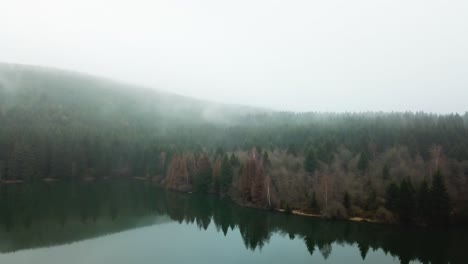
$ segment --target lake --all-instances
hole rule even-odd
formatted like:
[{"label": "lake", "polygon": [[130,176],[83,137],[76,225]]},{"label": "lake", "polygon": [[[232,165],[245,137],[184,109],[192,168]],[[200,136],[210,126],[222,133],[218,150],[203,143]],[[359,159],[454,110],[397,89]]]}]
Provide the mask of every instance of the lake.
[{"label": "lake", "polygon": [[142,181],[130,181],[119,180],[85,183],[57,183],[13,184],[0,186],[0,263],[33,263],[37,264],[66,263],[134,263],[138,264],[157,263],[356,263],[468,263],[468,231],[462,228],[436,229],[412,228],[340,221],[330,221],[238,207],[228,200],[209,195],[185,194],[170,192]]}]

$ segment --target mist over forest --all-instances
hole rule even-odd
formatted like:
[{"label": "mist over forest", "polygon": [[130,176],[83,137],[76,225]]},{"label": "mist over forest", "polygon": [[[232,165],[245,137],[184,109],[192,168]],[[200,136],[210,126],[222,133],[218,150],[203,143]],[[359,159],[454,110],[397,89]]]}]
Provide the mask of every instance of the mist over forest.
[{"label": "mist over forest", "polygon": [[83,74],[33,66],[0,64],[0,180],[5,183],[41,181],[85,181],[119,178],[133,178],[147,180],[175,191],[209,193],[228,197],[241,205],[258,208],[282,210],[334,218],[360,217],[372,221],[391,223],[435,224],[466,223],[468,216],[468,140],[468,114],[440,114],[416,112],[315,113],[279,112],[261,108],[215,103],[172,94]]},{"label": "mist over forest", "polygon": [[45,0],[4,0],[0,6],[0,264],[48,263],[87,264],[116,263],[124,264],[175,263],[269,264],[282,263],[348,264],[377,263],[468,264],[468,48],[468,0],[376,1],[372,0],[286,1],[85,0],[75,1]]}]

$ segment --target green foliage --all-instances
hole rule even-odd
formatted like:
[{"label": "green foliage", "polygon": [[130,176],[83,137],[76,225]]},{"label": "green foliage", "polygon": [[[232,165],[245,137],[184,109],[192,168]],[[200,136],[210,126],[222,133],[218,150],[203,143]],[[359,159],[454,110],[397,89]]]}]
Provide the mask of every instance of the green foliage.
[{"label": "green foliage", "polygon": [[220,188],[222,193],[227,193],[232,184],[233,170],[231,163],[227,155],[224,155],[221,166],[221,171]]},{"label": "green foliage", "polygon": [[193,183],[193,187],[195,192],[202,193],[207,193],[209,190],[212,179],[212,174],[211,167],[210,169],[202,171],[198,173],[194,176]]},{"label": "green foliage", "polygon": [[316,195],[315,190],[312,194],[311,202],[310,203],[310,207],[314,213],[316,213],[320,212],[320,207],[319,207],[317,199],[316,200]]},{"label": "green foliage", "polygon": [[429,186],[426,180],[424,180],[421,184],[418,191],[418,198],[417,196],[418,202],[418,212],[419,216],[422,221],[426,222],[430,221],[431,215],[431,195],[430,191]]},{"label": "green foliage", "polygon": [[449,195],[442,176],[441,172],[438,170],[433,179],[432,188],[431,186],[430,190],[426,180],[423,181],[416,192],[409,178],[406,178],[401,182],[399,187],[393,183],[387,186],[385,207],[392,212],[399,214],[400,222],[405,223],[412,223],[417,217],[420,221],[427,224],[444,225],[448,224],[450,220],[451,203]]},{"label": "green foliage", "polygon": [[230,163],[231,167],[239,167],[240,165],[240,161],[237,156],[233,153],[232,153],[230,157]]},{"label": "green foliage", "polygon": [[296,145],[294,144],[289,144],[288,148],[287,149],[287,154],[294,156],[297,156],[298,154],[298,150]]},{"label": "green foliage", "polygon": [[[244,153],[256,147],[271,178],[271,186],[286,184],[282,180],[274,177],[274,170],[284,165],[272,156],[285,150],[288,154],[299,158],[288,157],[289,162],[305,159],[304,163],[287,168],[298,172],[302,167],[310,173],[316,171],[321,161],[330,166],[337,156],[336,163],[347,175],[356,175],[351,158],[360,155],[357,164],[360,175],[381,174],[374,169],[382,168],[382,177],[373,177],[378,181],[372,189],[364,187],[362,193],[356,193],[356,200],[366,210],[375,210],[380,205],[381,189],[375,186],[386,186],[397,175],[394,162],[380,159],[390,150],[400,146],[408,151],[411,157],[420,155],[424,163],[431,159],[429,149],[435,144],[439,145],[450,164],[468,160],[468,115],[437,115],[421,113],[361,113],[357,114],[265,112],[257,109],[218,107],[223,120],[211,120],[204,115],[211,104],[173,95],[140,89],[85,76],[59,72],[50,73],[26,67],[19,72],[0,66],[0,75],[15,82],[15,90],[4,82],[0,88],[0,179],[5,180],[36,180],[46,178],[73,180],[85,177],[148,177],[160,182],[167,181],[168,169],[175,157],[190,153],[197,160],[202,153],[210,153],[210,158],[217,156],[222,157],[220,178],[213,184],[211,168],[198,171],[194,168],[184,182],[200,192],[211,191],[214,184],[222,194],[233,190],[233,177],[241,175],[243,165],[235,153]],[[451,210],[451,203],[444,180],[436,175],[429,192],[427,186],[420,186],[416,195],[410,182],[389,186],[385,195],[385,207],[408,222],[418,217],[421,221],[448,222]],[[311,199],[301,192],[297,203],[309,203],[313,210],[320,211],[314,195]],[[255,181],[248,179],[242,189],[251,191],[254,181],[257,189],[262,191],[263,175]],[[451,172],[447,177],[453,185],[460,172]],[[361,187],[368,177],[362,177],[357,184]],[[299,179],[293,178],[290,186],[298,185]],[[255,167],[247,175],[258,175]],[[458,192],[456,198],[458,202],[462,196]],[[305,190],[317,186],[303,186]],[[350,186],[345,186],[343,191],[349,191]],[[264,198],[263,192],[259,192],[258,197]],[[228,159],[224,153],[231,153]],[[280,200],[288,197],[274,197]],[[245,156],[240,156],[245,164]],[[192,164],[184,165],[198,167]]]},{"label": "green foliage", "polygon": [[416,209],[415,191],[413,186],[409,178],[407,178],[402,181],[400,185],[399,196],[399,206],[398,210],[400,218],[400,221],[404,223],[410,223],[413,219]]},{"label": "green foliage", "polygon": [[392,183],[387,187],[386,191],[385,202],[385,207],[389,210],[394,213],[396,213],[399,207],[399,201],[400,191],[398,185],[394,184],[396,183]]},{"label": "green foliage", "polygon": [[360,156],[358,163],[358,169],[363,173],[367,171],[369,164],[369,156],[367,152],[368,151],[365,151],[361,153]]},{"label": "green foliage", "polygon": [[439,169],[434,176],[432,185],[430,193],[432,194],[430,198],[431,202],[432,215],[432,219],[431,219],[434,224],[448,224],[449,222],[450,213],[451,209],[451,205],[450,198],[441,173]]},{"label": "green foliage", "polygon": [[318,167],[318,162],[317,158],[315,154],[315,151],[311,149],[311,150],[308,151],[306,156],[305,158],[305,162],[304,166],[306,170],[310,173],[313,173]]},{"label": "green foliage", "polygon": [[331,136],[329,137],[323,137],[320,139],[318,141],[315,145],[316,155],[317,159],[322,161],[326,163],[330,163],[333,159],[336,148],[336,142],[334,142],[334,140]]},{"label": "green foliage", "polygon": [[263,165],[266,169],[267,168],[271,167],[271,162],[269,158],[269,156],[266,150],[265,152],[264,150],[262,159],[263,163]]},{"label": "green foliage", "polygon": [[390,179],[390,169],[388,165],[389,164],[385,164],[382,170],[382,176],[384,180],[386,180]]},{"label": "green foliage", "polygon": [[350,196],[348,192],[345,192],[345,193],[343,197],[343,205],[346,210],[349,210],[351,206]]}]

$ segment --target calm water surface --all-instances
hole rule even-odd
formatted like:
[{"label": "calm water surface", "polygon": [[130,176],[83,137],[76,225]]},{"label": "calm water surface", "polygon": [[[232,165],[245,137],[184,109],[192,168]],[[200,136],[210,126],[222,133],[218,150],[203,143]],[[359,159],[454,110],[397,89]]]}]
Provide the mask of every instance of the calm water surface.
[{"label": "calm water surface", "polygon": [[72,184],[56,183],[0,186],[0,263],[89,263],[259,263],[437,263],[468,263],[468,231],[464,229],[434,230],[395,227],[339,221],[334,222],[242,208],[222,199],[206,195],[188,195],[169,192],[143,182],[133,181],[119,181]]}]

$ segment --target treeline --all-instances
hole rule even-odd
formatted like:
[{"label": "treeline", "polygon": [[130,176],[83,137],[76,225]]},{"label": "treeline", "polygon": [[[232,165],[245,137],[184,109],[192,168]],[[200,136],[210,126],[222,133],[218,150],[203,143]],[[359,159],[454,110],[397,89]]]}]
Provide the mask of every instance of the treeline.
[{"label": "treeline", "polygon": [[401,222],[406,223],[411,223],[417,221],[433,224],[448,224],[449,222],[451,209],[451,201],[443,178],[440,171],[437,171],[433,179],[431,188],[425,179],[418,188],[413,187],[411,180],[405,178],[398,187],[394,182],[387,187],[385,199],[386,198],[385,206],[392,212],[398,215]]},{"label": "treeline", "polygon": [[23,67],[0,67],[0,181],[6,182],[50,180],[72,181],[122,177],[137,177],[154,181],[174,190],[217,193],[231,198],[241,204],[263,208],[287,208],[313,214],[342,218],[359,216],[384,222],[407,222],[424,224],[443,223],[447,217],[453,223],[467,222],[468,216],[468,114],[439,115],[420,113],[363,113],[359,114],[305,113],[301,114],[222,106],[117,84],[87,76]]}]

